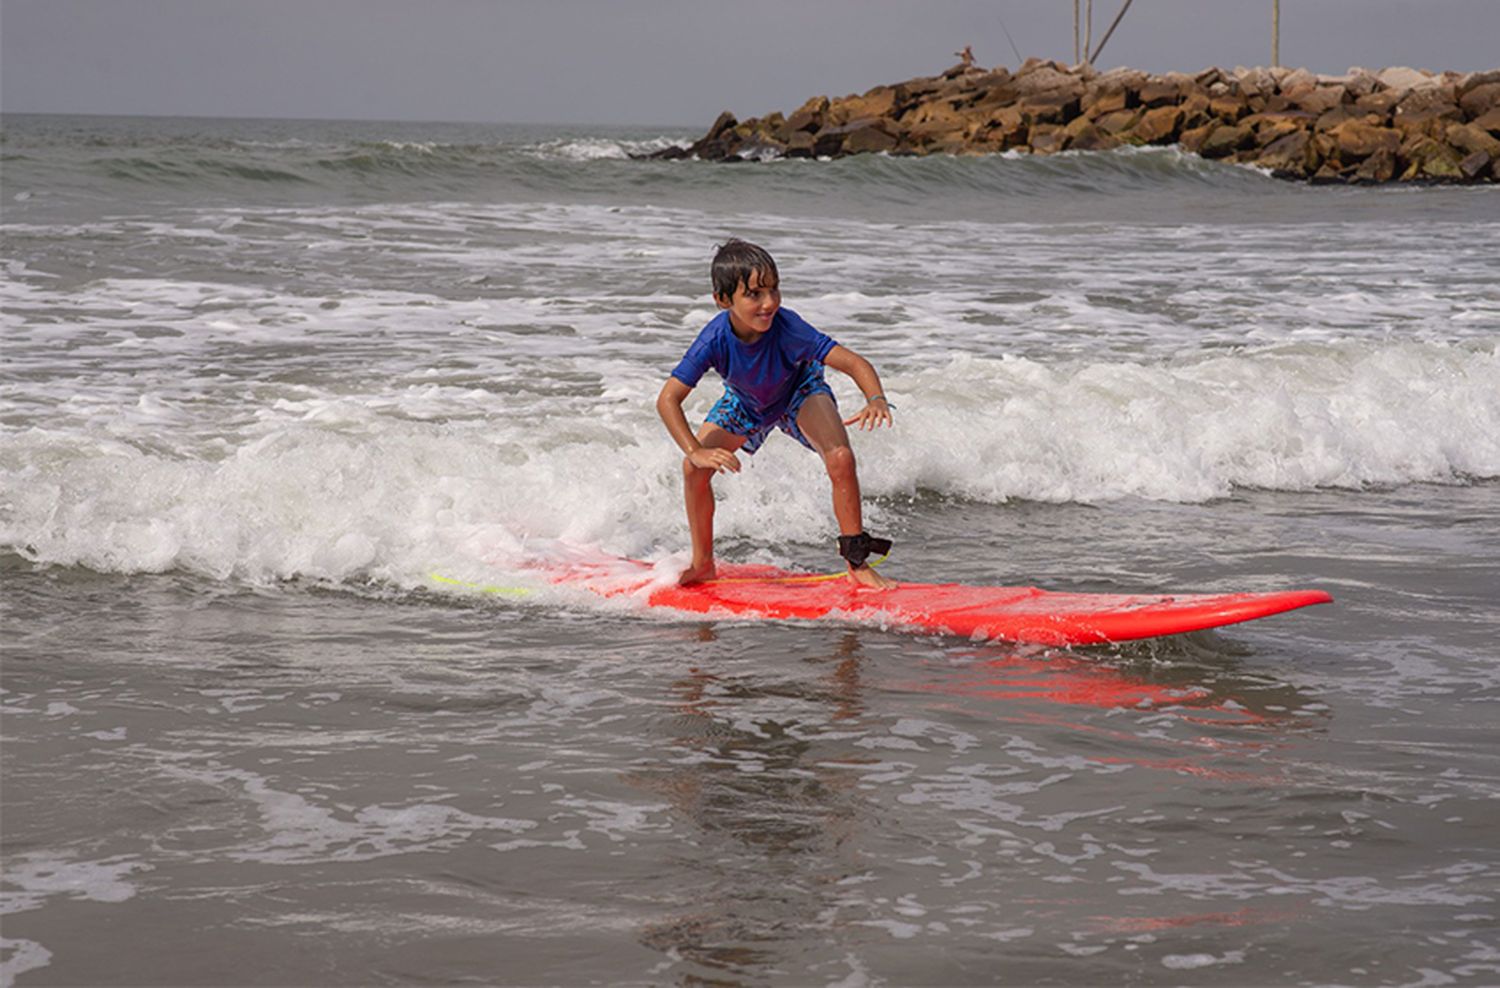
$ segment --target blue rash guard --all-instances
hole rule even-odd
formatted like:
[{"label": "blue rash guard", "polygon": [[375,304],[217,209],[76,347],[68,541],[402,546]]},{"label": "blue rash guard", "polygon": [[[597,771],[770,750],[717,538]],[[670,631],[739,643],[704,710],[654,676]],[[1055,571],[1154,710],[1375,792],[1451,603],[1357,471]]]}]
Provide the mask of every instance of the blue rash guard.
[{"label": "blue rash guard", "polygon": [[821,379],[821,363],[838,343],[787,308],[779,308],[769,330],[752,345],[746,345],[734,335],[728,310],[722,311],[705,326],[671,374],[690,388],[695,387],[710,366],[724,379],[727,391],[761,424],[769,425],[783,418],[806,373],[815,365]]}]

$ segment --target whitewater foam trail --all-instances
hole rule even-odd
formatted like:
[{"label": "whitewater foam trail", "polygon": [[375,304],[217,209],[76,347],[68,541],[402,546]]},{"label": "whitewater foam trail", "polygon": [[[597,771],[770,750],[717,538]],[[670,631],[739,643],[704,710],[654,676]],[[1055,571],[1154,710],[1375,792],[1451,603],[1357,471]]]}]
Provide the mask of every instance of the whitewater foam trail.
[{"label": "whitewater foam trail", "polygon": [[[119,415],[113,435],[99,435],[96,413],[52,427],[9,428],[0,439],[0,543],[36,562],[116,572],[192,571],[217,578],[423,581],[435,566],[473,574],[494,566],[517,538],[561,539],[622,555],[659,556],[681,542],[679,457],[651,410],[651,382],[640,382],[606,425],[560,413],[517,421],[496,409],[493,393],[442,388],[280,403],[252,419],[224,408],[215,441],[204,441],[206,423],[148,395]],[[1500,475],[1500,345],[1473,343],[1300,344],[1172,361],[1040,361],[959,356],[939,366],[891,376],[887,389],[898,406],[899,428],[855,437],[873,526],[895,524],[908,496],[923,492],[1001,505],[1013,500],[1092,503],[1127,497],[1198,503],[1248,488],[1285,491],[1471,481]],[[826,479],[816,458],[780,438],[750,459],[743,474],[721,480],[720,534],[767,544],[816,542],[827,533]],[[845,381],[835,386],[846,408],[858,402]]]}]

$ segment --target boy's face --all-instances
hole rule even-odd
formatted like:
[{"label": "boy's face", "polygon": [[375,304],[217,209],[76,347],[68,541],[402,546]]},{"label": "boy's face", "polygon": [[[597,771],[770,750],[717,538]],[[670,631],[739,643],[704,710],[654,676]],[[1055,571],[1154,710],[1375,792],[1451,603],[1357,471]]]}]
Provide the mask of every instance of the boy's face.
[{"label": "boy's face", "polygon": [[732,297],[717,296],[716,300],[720,307],[729,311],[732,327],[738,337],[747,342],[757,338],[769,330],[781,302],[779,283],[774,276],[760,271],[753,271],[747,281],[737,286]]}]

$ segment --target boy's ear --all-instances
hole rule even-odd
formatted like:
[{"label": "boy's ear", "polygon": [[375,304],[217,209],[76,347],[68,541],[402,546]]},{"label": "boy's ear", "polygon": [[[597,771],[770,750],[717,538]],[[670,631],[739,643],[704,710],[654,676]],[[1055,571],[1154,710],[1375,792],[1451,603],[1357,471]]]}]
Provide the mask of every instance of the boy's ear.
[{"label": "boy's ear", "polygon": [[729,309],[732,304],[732,296],[724,295],[717,293],[713,296],[718,306],[722,309]]}]

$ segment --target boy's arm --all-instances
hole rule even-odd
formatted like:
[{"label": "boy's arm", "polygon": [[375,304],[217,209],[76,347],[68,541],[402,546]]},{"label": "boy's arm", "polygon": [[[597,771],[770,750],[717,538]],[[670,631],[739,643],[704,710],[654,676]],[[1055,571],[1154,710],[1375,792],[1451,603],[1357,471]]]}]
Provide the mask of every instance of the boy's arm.
[{"label": "boy's arm", "polygon": [[674,376],[668,378],[661,390],[656,401],[656,408],[670,435],[694,466],[712,469],[720,473],[727,469],[737,473],[740,469],[740,462],[733,452],[720,448],[703,446],[693,432],[682,407],[683,402],[693,389]]},{"label": "boy's arm", "polygon": [[853,416],[843,421],[845,425],[857,424],[861,430],[894,424],[889,404],[885,398],[878,374],[868,360],[841,345],[836,345],[824,359],[824,364],[850,376],[866,397],[866,406]]}]

